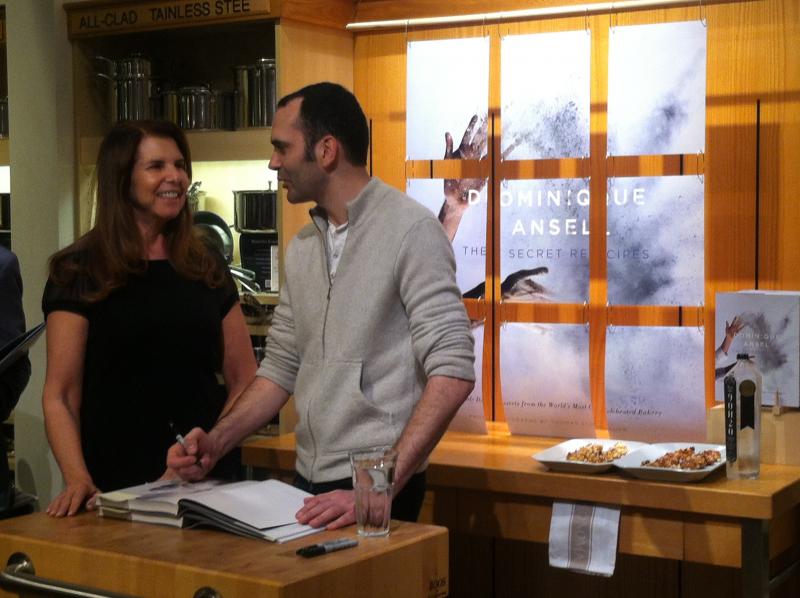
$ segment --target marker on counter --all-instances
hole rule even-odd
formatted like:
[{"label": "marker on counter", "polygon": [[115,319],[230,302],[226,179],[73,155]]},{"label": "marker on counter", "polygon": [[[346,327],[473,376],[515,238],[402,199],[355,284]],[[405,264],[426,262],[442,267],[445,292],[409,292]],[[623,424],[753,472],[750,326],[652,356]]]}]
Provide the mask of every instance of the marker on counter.
[{"label": "marker on counter", "polygon": [[[176,429],[173,423],[170,420],[169,425],[171,430],[175,436],[176,440],[188,455],[189,454],[186,443],[184,438]],[[199,467],[201,462],[200,458],[197,454],[195,457],[195,462]]]},{"label": "marker on counter", "polygon": [[358,542],[356,539],[348,538],[342,538],[335,540],[311,545],[303,547],[297,550],[295,554],[308,558],[317,556],[347,548],[358,546]]}]

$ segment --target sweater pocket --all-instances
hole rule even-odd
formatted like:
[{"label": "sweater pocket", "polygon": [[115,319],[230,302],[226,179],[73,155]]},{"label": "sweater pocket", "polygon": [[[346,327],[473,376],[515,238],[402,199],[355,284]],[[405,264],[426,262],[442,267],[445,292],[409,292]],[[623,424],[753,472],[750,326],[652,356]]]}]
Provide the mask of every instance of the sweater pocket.
[{"label": "sweater pocket", "polygon": [[[315,439],[318,454],[322,455],[346,452],[360,447],[394,443],[396,439],[391,413],[380,405],[368,400],[361,389],[362,369],[363,365],[361,361],[336,361],[326,363],[323,369],[322,383],[319,394],[314,399],[308,410],[310,428]],[[381,398],[390,401],[391,397]]]}]

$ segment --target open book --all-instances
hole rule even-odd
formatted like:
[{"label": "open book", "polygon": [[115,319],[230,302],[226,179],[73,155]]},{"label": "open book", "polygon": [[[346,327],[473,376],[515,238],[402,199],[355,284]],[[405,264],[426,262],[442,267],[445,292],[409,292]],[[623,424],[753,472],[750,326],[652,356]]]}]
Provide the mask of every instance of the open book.
[{"label": "open book", "polygon": [[187,528],[206,526],[249,537],[284,543],[323,530],[298,523],[294,515],[303,505],[303,499],[311,494],[277,480],[224,483],[213,480],[193,483],[171,480],[145,484],[98,495],[99,516]]}]

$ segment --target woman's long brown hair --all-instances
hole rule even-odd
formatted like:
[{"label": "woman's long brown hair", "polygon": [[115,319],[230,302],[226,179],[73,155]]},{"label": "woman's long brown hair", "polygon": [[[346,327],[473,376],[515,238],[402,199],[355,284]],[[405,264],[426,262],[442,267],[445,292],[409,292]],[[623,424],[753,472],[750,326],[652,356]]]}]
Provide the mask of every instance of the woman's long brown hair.
[{"label": "woman's long brown hair", "polygon": [[[131,178],[141,141],[146,137],[173,139],[185,161],[186,170],[190,180],[192,175],[190,151],[186,137],[178,126],[168,121],[137,121],[119,123],[107,134],[100,146],[96,170],[96,222],[91,230],[71,245],[54,254],[50,259],[49,268],[51,279],[56,285],[67,286],[80,276],[85,276],[88,284],[81,292],[81,299],[91,303],[102,300],[113,290],[125,285],[131,275],[142,275],[147,268],[144,241],[136,223],[134,201],[131,195]],[[210,249],[193,227],[192,215],[186,202],[179,214],[163,228],[169,261],[180,275],[191,280],[202,280],[207,286],[214,288],[222,286],[224,275]]]}]

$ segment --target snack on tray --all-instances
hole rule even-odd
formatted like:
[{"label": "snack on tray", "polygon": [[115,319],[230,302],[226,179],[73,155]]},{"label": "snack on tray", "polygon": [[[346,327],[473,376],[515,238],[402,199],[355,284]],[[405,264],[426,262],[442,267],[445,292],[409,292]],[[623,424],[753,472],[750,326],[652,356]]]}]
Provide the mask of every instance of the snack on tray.
[{"label": "snack on tray", "polygon": [[695,447],[689,447],[669,452],[654,460],[645,460],[640,464],[644,466],[677,469],[698,470],[715,464],[720,461],[721,457],[720,451],[711,449],[696,453]]},{"label": "snack on tray", "polygon": [[584,446],[574,451],[567,453],[566,458],[567,461],[576,461],[592,463],[607,463],[615,460],[627,454],[629,449],[625,444],[618,442],[604,452],[602,445],[593,443]]}]

